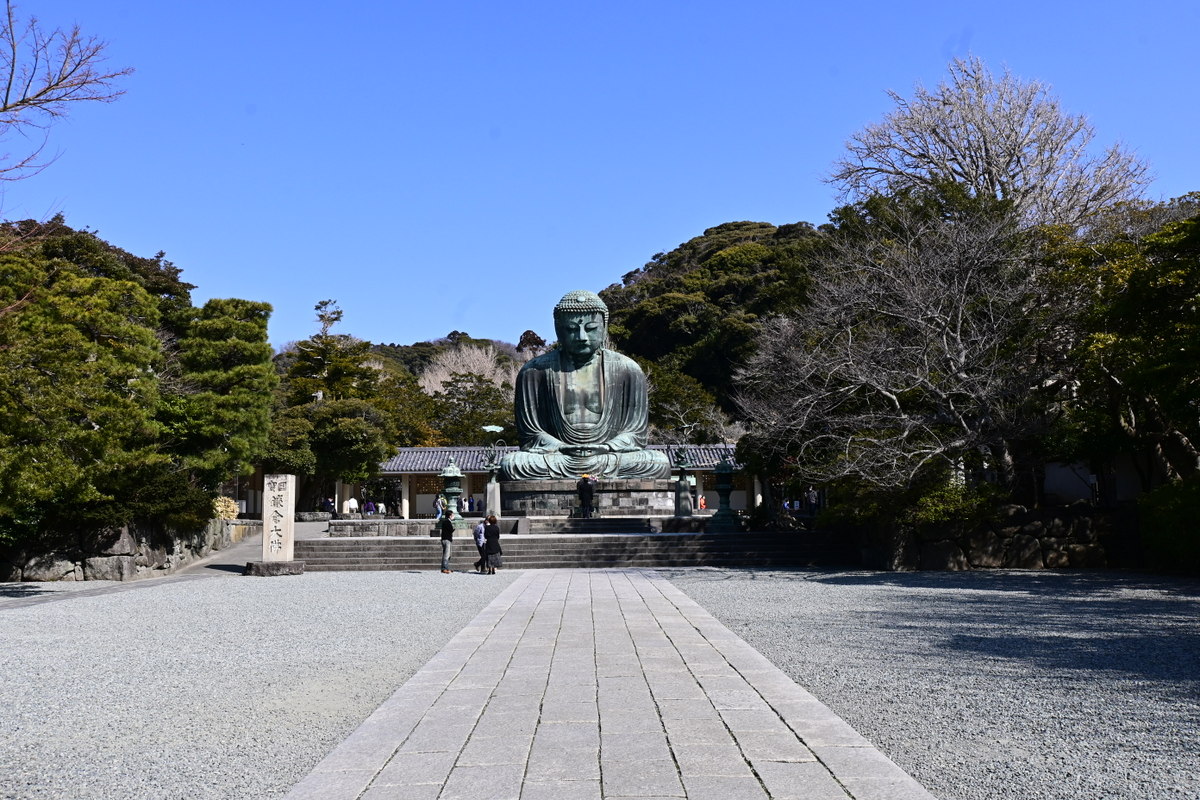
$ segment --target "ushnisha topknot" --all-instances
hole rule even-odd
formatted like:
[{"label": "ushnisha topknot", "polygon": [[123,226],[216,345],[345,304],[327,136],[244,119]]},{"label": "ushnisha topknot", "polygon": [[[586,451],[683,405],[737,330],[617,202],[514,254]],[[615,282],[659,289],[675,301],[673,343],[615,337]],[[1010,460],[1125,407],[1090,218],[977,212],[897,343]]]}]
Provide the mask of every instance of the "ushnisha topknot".
[{"label": "ushnisha topknot", "polygon": [[606,329],[609,321],[609,311],[606,304],[596,293],[585,290],[575,290],[565,294],[554,308],[554,316],[556,317],[563,313],[596,313],[602,313]]}]

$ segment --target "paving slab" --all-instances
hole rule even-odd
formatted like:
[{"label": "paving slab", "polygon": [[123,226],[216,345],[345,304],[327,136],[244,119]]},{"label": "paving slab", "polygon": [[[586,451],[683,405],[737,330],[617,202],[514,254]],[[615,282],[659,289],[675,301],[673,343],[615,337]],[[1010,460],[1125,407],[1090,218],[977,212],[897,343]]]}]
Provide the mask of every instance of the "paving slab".
[{"label": "paving slab", "polygon": [[650,798],[805,800],[932,800],[932,795],[817,700],[655,571],[639,569],[526,570],[502,593],[288,794],[289,800],[382,800],[386,798],[472,798],[627,800]]}]

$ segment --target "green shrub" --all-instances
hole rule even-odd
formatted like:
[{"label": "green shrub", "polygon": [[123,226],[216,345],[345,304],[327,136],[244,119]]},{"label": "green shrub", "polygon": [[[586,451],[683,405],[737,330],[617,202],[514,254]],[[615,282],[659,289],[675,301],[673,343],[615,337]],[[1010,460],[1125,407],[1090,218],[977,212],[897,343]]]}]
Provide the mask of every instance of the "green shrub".
[{"label": "green shrub", "polygon": [[1154,568],[1174,572],[1200,573],[1200,475],[1193,475],[1188,479],[1160,487],[1142,497],[1139,502],[1141,538],[1148,565]]},{"label": "green shrub", "polygon": [[975,524],[987,518],[1007,497],[1001,489],[985,484],[969,486],[950,483],[942,475],[905,489],[885,489],[845,481],[830,493],[837,499],[821,514],[820,523],[830,527],[892,527],[896,525],[914,527],[962,525]]},{"label": "green shrub", "polygon": [[920,527],[974,524],[983,521],[1002,500],[1003,493],[994,487],[986,484],[972,486],[945,483],[926,488],[914,497],[906,498],[907,503],[898,516],[899,521]]}]

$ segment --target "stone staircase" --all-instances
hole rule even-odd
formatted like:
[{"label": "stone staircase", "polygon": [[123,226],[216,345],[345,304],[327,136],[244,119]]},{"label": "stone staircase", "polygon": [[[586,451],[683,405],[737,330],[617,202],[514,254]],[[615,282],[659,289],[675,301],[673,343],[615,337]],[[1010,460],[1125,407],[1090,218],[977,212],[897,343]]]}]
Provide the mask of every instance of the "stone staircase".
[{"label": "stone staircase", "polygon": [[[758,567],[853,566],[858,564],[857,551],[827,534],[803,533],[659,534],[556,533],[502,537],[504,569],[623,567],[749,566]],[[295,543],[295,559],[305,562],[305,571],[393,570],[440,570],[440,540],[432,537],[340,537],[299,540]],[[451,565],[454,570],[469,571],[478,555],[469,533],[465,531],[455,539]],[[600,520],[577,520],[584,523],[596,523]]]},{"label": "stone staircase", "polygon": [[[658,533],[666,518],[630,516],[632,517],[619,517],[572,518],[564,517],[524,517],[520,522],[522,534],[613,534]],[[505,519],[502,523],[502,532],[513,525],[514,519]]]}]

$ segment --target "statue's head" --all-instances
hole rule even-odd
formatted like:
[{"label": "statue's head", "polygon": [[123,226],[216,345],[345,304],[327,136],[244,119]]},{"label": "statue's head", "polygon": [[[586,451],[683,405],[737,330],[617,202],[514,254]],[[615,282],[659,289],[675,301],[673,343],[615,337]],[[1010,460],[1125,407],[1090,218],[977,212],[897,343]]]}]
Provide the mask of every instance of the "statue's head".
[{"label": "statue's head", "polygon": [[608,307],[597,294],[583,289],[567,293],[554,308],[555,328],[560,347],[578,363],[586,363],[592,356],[606,345],[608,320]]}]

